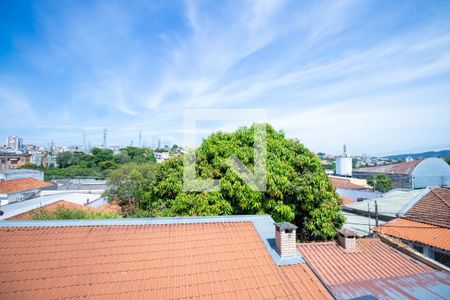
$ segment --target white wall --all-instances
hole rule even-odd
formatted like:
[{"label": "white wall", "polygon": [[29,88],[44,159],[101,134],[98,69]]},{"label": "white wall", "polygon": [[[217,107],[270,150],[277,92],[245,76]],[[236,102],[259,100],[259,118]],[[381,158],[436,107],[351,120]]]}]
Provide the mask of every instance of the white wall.
[{"label": "white wall", "polygon": [[450,166],[443,159],[437,158],[427,158],[418,164],[411,174],[413,184],[413,188],[424,188],[428,186],[442,186],[443,184],[450,187]]}]

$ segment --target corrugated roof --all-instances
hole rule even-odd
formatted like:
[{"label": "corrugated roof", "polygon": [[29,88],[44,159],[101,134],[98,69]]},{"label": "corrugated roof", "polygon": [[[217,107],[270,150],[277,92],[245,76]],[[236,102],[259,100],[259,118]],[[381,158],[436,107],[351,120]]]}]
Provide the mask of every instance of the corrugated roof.
[{"label": "corrugated roof", "polygon": [[380,233],[406,240],[415,242],[449,251],[450,251],[450,229],[448,228],[431,225],[400,218],[398,218],[388,222],[381,226],[373,229]]},{"label": "corrugated roof", "polygon": [[368,167],[355,169],[354,171],[359,172],[378,173],[397,174],[401,174],[410,175],[418,164],[424,160],[425,159],[418,159],[420,160],[415,160],[413,161],[387,165],[381,166]]},{"label": "corrugated roof", "polygon": [[54,185],[53,183],[45,182],[35,178],[25,178],[6,180],[0,180],[0,194],[8,194],[25,191],[30,190],[37,189]]},{"label": "corrugated roof", "polygon": [[443,188],[434,188],[423,197],[418,200],[402,217],[412,220],[424,223],[427,223],[439,226],[450,228],[450,190]]},{"label": "corrugated roof", "polygon": [[381,215],[391,217],[396,217],[399,212],[412,200],[417,197],[420,197],[428,192],[427,188],[420,190],[394,190],[389,192],[383,195],[383,197],[352,203],[344,206],[343,208],[344,210],[366,212],[370,209],[371,214],[375,214],[375,199],[378,204],[378,213]]},{"label": "corrugated roof", "polygon": [[450,276],[446,272],[436,272],[421,273],[405,276],[361,281],[337,285],[331,287],[332,293],[339,299],[351,299],[371,295],[378,299],[448,299],[450,295]]},{"label": "corrugated roof", "polygon": [[335,189],[338,188],[344,189],[359,190],[366,189],[366,187],[353,183],[348,180],[344,179],[330,177],[330,182],[331,180],[332,185]]},{"label": "corrugated roof", "polygon": [[268,299],[332,299],[328,293],[305,263],[280,267],[276,266],[252,222],[222,222],[218,223],[169,224],[161,225],[30,227],[0,227],[1,242],[0,247],[0,287],[3,299],[75,298],[80,297],[95,298],[186,299],[199,298]]},{"label": "corrugated roof", "polygon": [[101,211],[101,209],[94,208],[70,202],[64,200],[60,200],[43,206],[39,208],[36,208],[26,212],[17,215],[12,217],[8,218],[8,220],[31,220],[33,216],[37,214],[42,210],[50,211],[54,211],[58,209],[58,208],[73,209],[81,210],[86,211]]},{"label": "corrugated roof", "polygon": [[[376,226],[376,220],[373,215],[370,219],[368,216],[359,215],[354,213],[343,211],[343,214],[346,219],[345,223],[343,224],[343,228],[346,228],[354,231],[360,235],[361,236],[366,236],[370,234],[375,226]],[[384,221],[380,220],[378,220],[378,224],[381,225],[385,223]],[[369,225],[370,227],[370,232],[369,229]]]},{"label": "corrugated roof", "polygon": [[411,275],[422,272],[428,272],[433,270],[429,267],[418,263],[398,252],[382,242],[377,238],[363,238],[357,240],[357,250],[349,251],[340,246],[334,241],[330,242],[312,243],[304,243],[298,244],[298,248],[308,263],[322,279],[328,285],[332,286],[338,284],[383,278]]}]

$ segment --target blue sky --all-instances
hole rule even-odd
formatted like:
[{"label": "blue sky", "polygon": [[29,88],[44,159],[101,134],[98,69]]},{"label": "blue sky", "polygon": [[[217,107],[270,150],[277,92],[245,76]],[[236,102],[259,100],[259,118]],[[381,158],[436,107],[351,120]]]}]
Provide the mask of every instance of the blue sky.
[{"label": "blue sky", "polygon": [[339,153],[344,142],[352,153],[382,154],[450,147],[450,1],[220,1],[14,1],[2,0],[0,5],[0,140],[9,135],[22,135],[26,143],[48,144],[52,140],[61,145],[82,144],[83,133],[91,144],[101,144],[103,127],[108,129],[108,144],[128,145],[132,139],[137,144],[139,130],[147,144],[156,138],[182,144],[183,122],[183,108],[266,108],[268,120],[278,129],[283,129],[288,137],[296,137],[315,152]]}]

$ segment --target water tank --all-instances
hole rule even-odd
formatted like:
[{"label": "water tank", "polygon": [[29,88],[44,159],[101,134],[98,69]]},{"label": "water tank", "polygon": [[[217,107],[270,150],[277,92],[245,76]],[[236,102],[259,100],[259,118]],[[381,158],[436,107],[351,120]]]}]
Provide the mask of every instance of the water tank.
[{"label": "water tank", "polygon": [[337,157],[336,160],[336,173],[337,175],[348,176],[352,176],[352,158],[350,157]]}]

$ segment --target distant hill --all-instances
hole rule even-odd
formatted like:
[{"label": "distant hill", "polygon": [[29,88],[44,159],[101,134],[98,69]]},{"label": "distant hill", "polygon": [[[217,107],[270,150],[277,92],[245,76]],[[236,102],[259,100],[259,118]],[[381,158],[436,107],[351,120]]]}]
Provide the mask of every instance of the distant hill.
[{"label": "distant hill", "polygon": [[440,151],[431,151],[419,153],[409,154],[402,154],[386,156],[384,157],[397,160],[405,160],[407,156],[416,159],[422,158],[437,157],[441,158],[450,157],[450,150],[442,150]]}]

